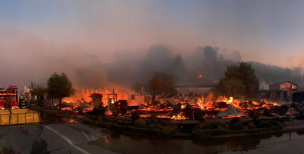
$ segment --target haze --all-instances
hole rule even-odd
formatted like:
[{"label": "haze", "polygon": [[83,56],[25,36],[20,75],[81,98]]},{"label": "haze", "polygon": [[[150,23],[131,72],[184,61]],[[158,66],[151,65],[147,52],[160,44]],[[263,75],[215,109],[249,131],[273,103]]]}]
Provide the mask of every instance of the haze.
[{"label": "haze", "polygon": [[[137,82],[144,84],[150,78],[154,71],[164,71],[178,68],[171,73],[177,75],[181,82],[201,82],[194,80],[198,74],[208,74],[203,83],[209,83],[218,80],[222,77],[227,64],[243,61],[255,61],[263,64],[254,63],[260,80],[267,83],[285,80],[295,80],[302,83],[303,76],[301,66],[288,78],[281,77],[274,79],[270,75],[286,74],[284,67],[298,66],[303,64],[304,19],[301,17],[304,13],[304,2],[299,0],[287,1],[280,0],[272,1],[259,0],[255,1],[232,0],[222,1],[205,1],[201,0],[193,1],[146,1],[113,1],[109,0],[97,1],[68,0],[64,1],[58,0],[51,1],[31,0],[0,1],[0,83],[2,87],[11,84],[21,86],[33,81],[45,84],[48,77],[55,72],[65,72],[77,88],[81,88],[129,86]],[[264,66],[273,71],[272,74],[263,75]],[[194,56],[198,61],[204,61],[204,64],[193,61]],[[201,59],[197,55],[203,51]],[[207,56],[208,52],[213,59]],[[157,62],[162,58],[163,62]],[[268,66],[276,65],[281,67]]]}]

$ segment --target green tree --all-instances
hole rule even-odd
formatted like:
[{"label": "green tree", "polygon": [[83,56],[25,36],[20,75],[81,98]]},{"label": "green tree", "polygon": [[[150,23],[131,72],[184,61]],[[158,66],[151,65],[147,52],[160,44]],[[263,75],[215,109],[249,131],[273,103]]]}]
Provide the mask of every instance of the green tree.
[{"label": "green tree", "polygon": [[59,101],[60,105],[59,106],[61,110],[62,104],[62,98],[71,96],[72,95],[75,93],[75,90],[73,89],[71,81],[68,78],[65,73],[60,74],[54,73],[48,80],[47,84],[48,88],[47,89],[48,95],[52,98],[57,98],[61,101]]},{"label": "green tree", "polygon": [[175,86],[176,81],[175,76],[164,73],[155,72],[154,75],[154,77],[150,81],[149,86],[154,96],[155,95],[164,94],[165,96],[170,97],[175,96],[177,93],[177,91],[174,86]]},{"label": "green tree", "polygon": [[245,86],[245,92],[244,94],[248,97],[254,97],[258,96],[259,88],[259,81],[256,76],[254,70],[249,63],[242,62],[238,65],[240,66],[234,65],[230,65],[227,67],[227,71],[225,73],[225,78],[230,78],[238,80],[241,80],[243,85]]},{"label": "green tree", "polygon": [[37,99],[40,104],[41,99],[39,98],[42,96],[44,96],[46,89],[42,86],[41,85],[34,82],[31,82],[29,86],[30,92],[30,93],[33,99],[36,95],[37,97]]},{"label": "green tree", "polygon": [[223,78],[225,79],[221,79],[217,86],[215,87],[215,91],[220,93],[220,95],[223,95],[227,97],[233,96],[234,98],[236,93],[236,97],[239,98],[244,95],[245,91],[245,87],[240,79],[228,78]]}]

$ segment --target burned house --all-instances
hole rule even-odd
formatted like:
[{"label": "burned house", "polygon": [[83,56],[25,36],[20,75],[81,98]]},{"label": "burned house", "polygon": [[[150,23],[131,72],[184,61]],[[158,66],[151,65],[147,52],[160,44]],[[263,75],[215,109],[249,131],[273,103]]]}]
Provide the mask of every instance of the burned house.
[{"label": "burned house", "polygon": [[269,85],[269,90],[271,94],[270,99],[272,100],[289,101],[293,93],[297,92],[298,85],[289,81],[285,81],[285,82],[276,83],[276,84]]}]

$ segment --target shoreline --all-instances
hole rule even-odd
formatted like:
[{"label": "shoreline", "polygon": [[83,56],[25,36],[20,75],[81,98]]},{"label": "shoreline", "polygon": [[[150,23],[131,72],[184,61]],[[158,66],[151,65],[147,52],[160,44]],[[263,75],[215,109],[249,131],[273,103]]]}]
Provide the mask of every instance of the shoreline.
[{"label": "shoreline", "polygon": [[[173,134],[156,136],[154,135],[143,135],[142,133],[129,131],[127,130],[123,130],[117,131],[109,128],[101,127],[95,124],[95,125],[84,123],[84,120],[88,120],[93,121],[96,123],[99,121],[92,120],[87,118],[81,119],[76,118],[78,122],[83,123],[87,125],[109,130],[113,132],[122,134],[127,135],[129,135],[142,136],[146,138],[157,137],[173,138],[184,139],[189,139],[194,140],[191,135],[192,134],[186,133],[176,132]],[[304,122],[303,124],[288,126],[282,126],[282,130],[275,130],[265,131],[257,133],[244,133],[228,134],[212,136],[211,136],[207,139],[215,139],[224,138],[237,137],[250,136],[254,135],[265,134],[281,132],[293,132],[301,130],[304,130]],[[66,114],[60,115],[51,112],[56,112],[56,110],[51,110],[53,109],[47,110],[42,110],[36,109],[36,110],[52,116],[54,116],[62,118],[71,118],[72,115],[72,118],[75,114],[64,111],[58,111],[64,113]],[[124,127],[128,127],[129,126],[125,126],[119,125],[115,123],[107,122],[108,123],[114,124],[117,125],[122,128]],[[304,119],[301,119],[301,121],[304,121]]]}]

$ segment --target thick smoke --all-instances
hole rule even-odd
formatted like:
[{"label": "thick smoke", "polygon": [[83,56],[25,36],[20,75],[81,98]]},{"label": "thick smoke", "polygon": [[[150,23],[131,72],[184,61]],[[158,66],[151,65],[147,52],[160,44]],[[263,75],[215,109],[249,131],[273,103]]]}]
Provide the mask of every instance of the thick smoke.
[{"label": "thick smoke", "polygon": [[[196,47],[196,50],[188,50],[177,53],[174,48],[163,45],[153,45],[145,51],[121,50],[113,54],[112,61],[108,62],[104,60],[110,55],[105,55],[105,51],[101,52],[87,46],[75,44],[57,43],[40,39],[26,33],[14,32],[2,32],[0,39],[0,49],[1,53],[5,53],[0,56],[1,86],[16,85],[21,87],[34,81],[46,86],[46,82],[52,73],[56,72],[58,73],[65,72],[71,80],[75,88],[103,89],[106,87],[109,89],[117,89],[126,91],[135,84],[147,85],[154,72],[165,72],[174,75],[177,79],[178,84],[186,83],[197,84],[216,84],[224,75],[227,65],[232,64],[238,64],[242,59],[241,54],[237,51],[230,52],[226,49],[221,51],[219,47],[203,46]],[[303,69],[301,66],[288,68],[284,68],[265,64],[257,62],[250,62],[263,86],[261,88],[267,89],[269,84],[285,81],[291,81],[303,87]]]},{"label": "thick smoke", "polygon": [[[119,84],[124,83],[128,83],[128,85],[138,83],[146,86],[152,77],[154,72],[166,72],[175,75],[179,84],[217,84],[220,79],[224,77],[227,65],[234,64],[238,65],[238,63],[243,60],[240,52],[236,51],[230,52],[226,49],[220,53],[218,47],[205,46],[205,47],[200,46],[194,51],[190,51],[185,55],[173,54],[176,53],[169,48],[163,45],[154,45],[149,48],[145,57],[139,57],[131,59],[130,58],[118,57],[116,63],[104,64],[100,66],[108,72],[109,77],[109,81]],[[267,90],[270,84],[285,81],[290,81],[302,86],[304,77],[302,71],[303,70],[301,66],[289,68],[285,68],[254,62],[249,62],[255,70],[257,76],[260,81],[260,88],[266,90]]]}]

